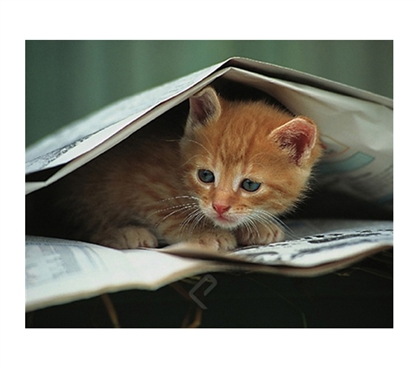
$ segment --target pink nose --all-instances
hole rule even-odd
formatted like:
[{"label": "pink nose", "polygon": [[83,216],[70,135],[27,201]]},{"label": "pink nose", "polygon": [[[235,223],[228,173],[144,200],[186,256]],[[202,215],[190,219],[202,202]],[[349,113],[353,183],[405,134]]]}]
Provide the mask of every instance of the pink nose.
[{"label": "pink nose", "polygon": [[228,211],[231,207],[223,204],[213,203],[213,207],[216,212],[220,215],[221,215]]}]

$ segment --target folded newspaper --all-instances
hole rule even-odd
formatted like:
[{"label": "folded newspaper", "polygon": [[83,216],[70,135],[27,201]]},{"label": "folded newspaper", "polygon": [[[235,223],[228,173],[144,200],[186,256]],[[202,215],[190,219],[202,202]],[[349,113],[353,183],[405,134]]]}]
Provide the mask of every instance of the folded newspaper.
[{"label": "folded newspaper", "polygon": [[[111,148],[161,115],[184,101],[207,85],[219,79],[248,85],[266,93],[279,101],[294,113],[309,116],[318,124],[325,153],[318,167],[316,180],[320,186],[381,206],[388,211],[392,209],[393,187],[393,117],[392,100],[368,92],[282,67],[242,58],[235,57],[187,76],[115,103],[52,134],[28,149],[26,153],[26,195],[30,197],[32,193],[48,186]],[[393,246],[393,221],[359,220],[295,220],[286,222],[291,238],[275,244],[245,247],[226,253],[194,251],[177,243],[160,249],[116,250],[93,244],[26,234],[26,310],[29,311],[113,291],[136,288],[153,290],[185,277],[211,272],[238,270],[273,273],[292,276],[316,276],[345,267],[369,255]]]}]

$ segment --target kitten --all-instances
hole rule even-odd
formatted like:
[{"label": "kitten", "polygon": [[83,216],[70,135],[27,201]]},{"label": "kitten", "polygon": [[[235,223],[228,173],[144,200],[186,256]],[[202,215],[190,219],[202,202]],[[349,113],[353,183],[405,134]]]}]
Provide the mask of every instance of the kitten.
[{"label": "kitten", "polygon": [[[169,244],[180,242],[211,249],[228,250],[234,249],[237,245],[264,244],[284,240],[283,232],[275,216],[284,213],[294,207],[304,193],[314,164],[322,154],[316,125],[306,117],[296,116],[260,101],[228,101],[218,96],[213,87],[207,87],[189,99],[189,112],[181,139],[155,137],[151,134],[134,134],[123,142],[61,180],[56,187],[59,199],[56,204],[61,210],[60,214],[71,231],[71,237],[119,249],[146,247],[155,248],[161,242]],[[165,125],[167,132],[170,126],[179,126],[178,121]]]}]

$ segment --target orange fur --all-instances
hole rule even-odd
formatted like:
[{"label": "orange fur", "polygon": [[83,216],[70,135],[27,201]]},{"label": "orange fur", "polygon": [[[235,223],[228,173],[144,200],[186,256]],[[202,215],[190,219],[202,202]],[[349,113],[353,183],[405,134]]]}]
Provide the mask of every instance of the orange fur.
[{"label": "orange fur", "polygon": [[[190,111],[183,137],[179,141],[175,139],[154,139],[143,135],[139,132],[67,177],[58,185],[60,195],[57,204],[61,209],[71,230],[72,237],[116,248],[156,247],[159,241],[167,243],[186,242],[190,244],[217,249],[233,249],[238,244],[264,244],[283,239],[283,232],[274,217],[289,210],[298,202],[307,186],[312,167],[318,159],[321,153],[316,125],[305,117],[295,118],[290,114],[261,102],[234,102],[223,100],[209,87],[190,99]],[[204,182],[199,178],[198,169],[211,180],[214,175],[214,181]],[[247,184],[253,188],[260,184],[255,191],[246,191]]]}]

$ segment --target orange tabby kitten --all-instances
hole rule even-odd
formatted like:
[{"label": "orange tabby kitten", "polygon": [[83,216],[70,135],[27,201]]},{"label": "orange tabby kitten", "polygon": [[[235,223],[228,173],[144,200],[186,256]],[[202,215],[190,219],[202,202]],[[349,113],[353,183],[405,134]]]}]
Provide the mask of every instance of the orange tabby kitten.
[{"label": "orange tabby kitten", "polygon": [[306,117],[296,117],[262,101],[232,102],[219,97],[212,87],[208,87],[189,99],[190,108],[183,135],[180,140],[143,138],[140,134],[134,135],[62,180],[59,205],[66,215],[66,220],[73,228],[72,237],[120,249],[144,247],[157,247],[159,242],[170,243],[185,242],[191,245],[223,250],[232,250],[239,244],[265,244],[282,240],[284,235],[275,216],[290,210],[301,197],[307,185],[311,170],[321,153],[316,125]]}]

